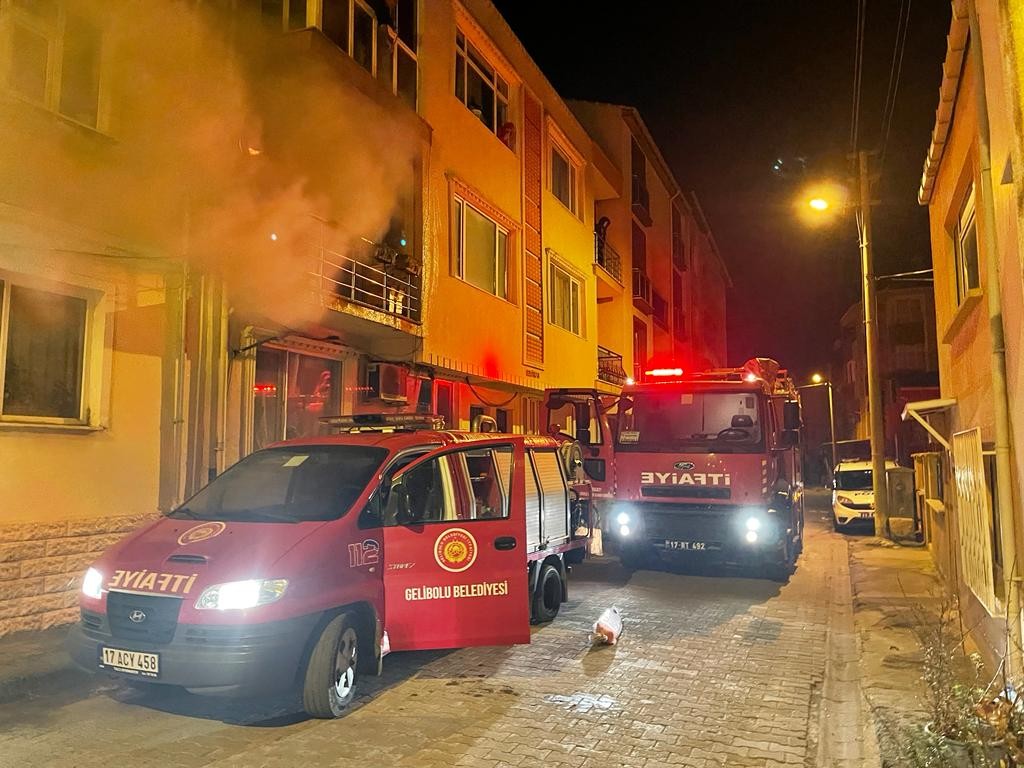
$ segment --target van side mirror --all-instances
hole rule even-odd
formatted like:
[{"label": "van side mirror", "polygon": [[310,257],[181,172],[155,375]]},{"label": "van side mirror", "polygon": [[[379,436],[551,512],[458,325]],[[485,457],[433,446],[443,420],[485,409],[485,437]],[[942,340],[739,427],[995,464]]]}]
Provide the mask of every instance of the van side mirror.
[{"label": "van side mirror", "polygon": [[801,429],[801,414],[800,403],[797,401],[786,401],[783,405],[783,415],[784,429],[788,431],[794,431]]}]

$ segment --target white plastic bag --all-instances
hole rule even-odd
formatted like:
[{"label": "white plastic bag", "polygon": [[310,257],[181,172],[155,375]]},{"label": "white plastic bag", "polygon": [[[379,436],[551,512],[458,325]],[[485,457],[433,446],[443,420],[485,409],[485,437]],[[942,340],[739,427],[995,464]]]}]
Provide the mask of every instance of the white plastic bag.
[{"label": "white plastic bag", "polygon": [[621,616],[617,607],[613,606],[604,611],[595,623],[593,627],[593,641],[611,645],[616,644],[623,628]]}]

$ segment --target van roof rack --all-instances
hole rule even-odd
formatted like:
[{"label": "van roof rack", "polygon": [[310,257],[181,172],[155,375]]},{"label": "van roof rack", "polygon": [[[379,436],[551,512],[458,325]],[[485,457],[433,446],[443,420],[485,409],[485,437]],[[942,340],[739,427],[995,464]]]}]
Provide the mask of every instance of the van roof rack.
[{"label": "van roof rack", "polygon": [[380,431],[444,430],[444,418],[435,414],[415,414],[371,413],[339,416],[320,417],[319,421],[323,429],[354,433]]}]

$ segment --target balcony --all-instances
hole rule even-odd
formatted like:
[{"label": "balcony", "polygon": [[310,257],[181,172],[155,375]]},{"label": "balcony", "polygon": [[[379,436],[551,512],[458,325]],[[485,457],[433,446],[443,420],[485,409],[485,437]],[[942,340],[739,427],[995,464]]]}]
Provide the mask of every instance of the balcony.
[{"label": "balcony", "polygon": [[618,386],[624,385],[628,376],[623,366],[623,359],[621,355],[605,348],[598,346],[597,375],[598,380]]},{"label": "balcony", "polygon": [[367,247],[355,249],[350,257],[327,249],[318,250],[317,271],[312,274],[321,303],[333,309],[338,309],[337,303],[349,303],[370,309],[417,324],[421,322],[422,288],[419,262],[415,258],[396,252],[388,247],[371,244]]},{"label": "balcony", "polygon": [[633,300],[634,306],[645,314],[649,315],[653,313],[654,309],[652,303],[652,288],[650,279],[644,271],[635,267],[632,271]]},{"label": "balcony", "polygon": [[652,226],[652,219],[650,213],[650,197],[649,190],[644,180],[635,174],[632,179],[631,192],[632,211],[638,220],[646,227]]},{"label": "balcony", "polygon": [[655,290],[651,291],[651,301],[653,320],[668,331],[669,327],[669,305],[667,300],[659,293]]},{"label": "balcony", "polygon": [[599,234],[595,233],[595,263],[611,275],[615,280],[621,284],[621,258],[617,251],[608,244]]}]

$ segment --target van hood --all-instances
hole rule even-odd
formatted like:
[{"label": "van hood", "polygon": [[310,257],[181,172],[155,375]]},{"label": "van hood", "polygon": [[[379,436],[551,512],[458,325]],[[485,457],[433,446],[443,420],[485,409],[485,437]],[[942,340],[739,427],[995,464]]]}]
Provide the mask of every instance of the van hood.
[{"label": "van hood", "polygon": [[180,595],[195,594],[199,588],[216,583],[257,578],[286,578],[287,574],[274,572],[274,565],[289,551],[324,525],[324,521],[289,523],[199,521],[164,517],[128,536],[105,553],[95,566],[103,573],[105,588]]}]

